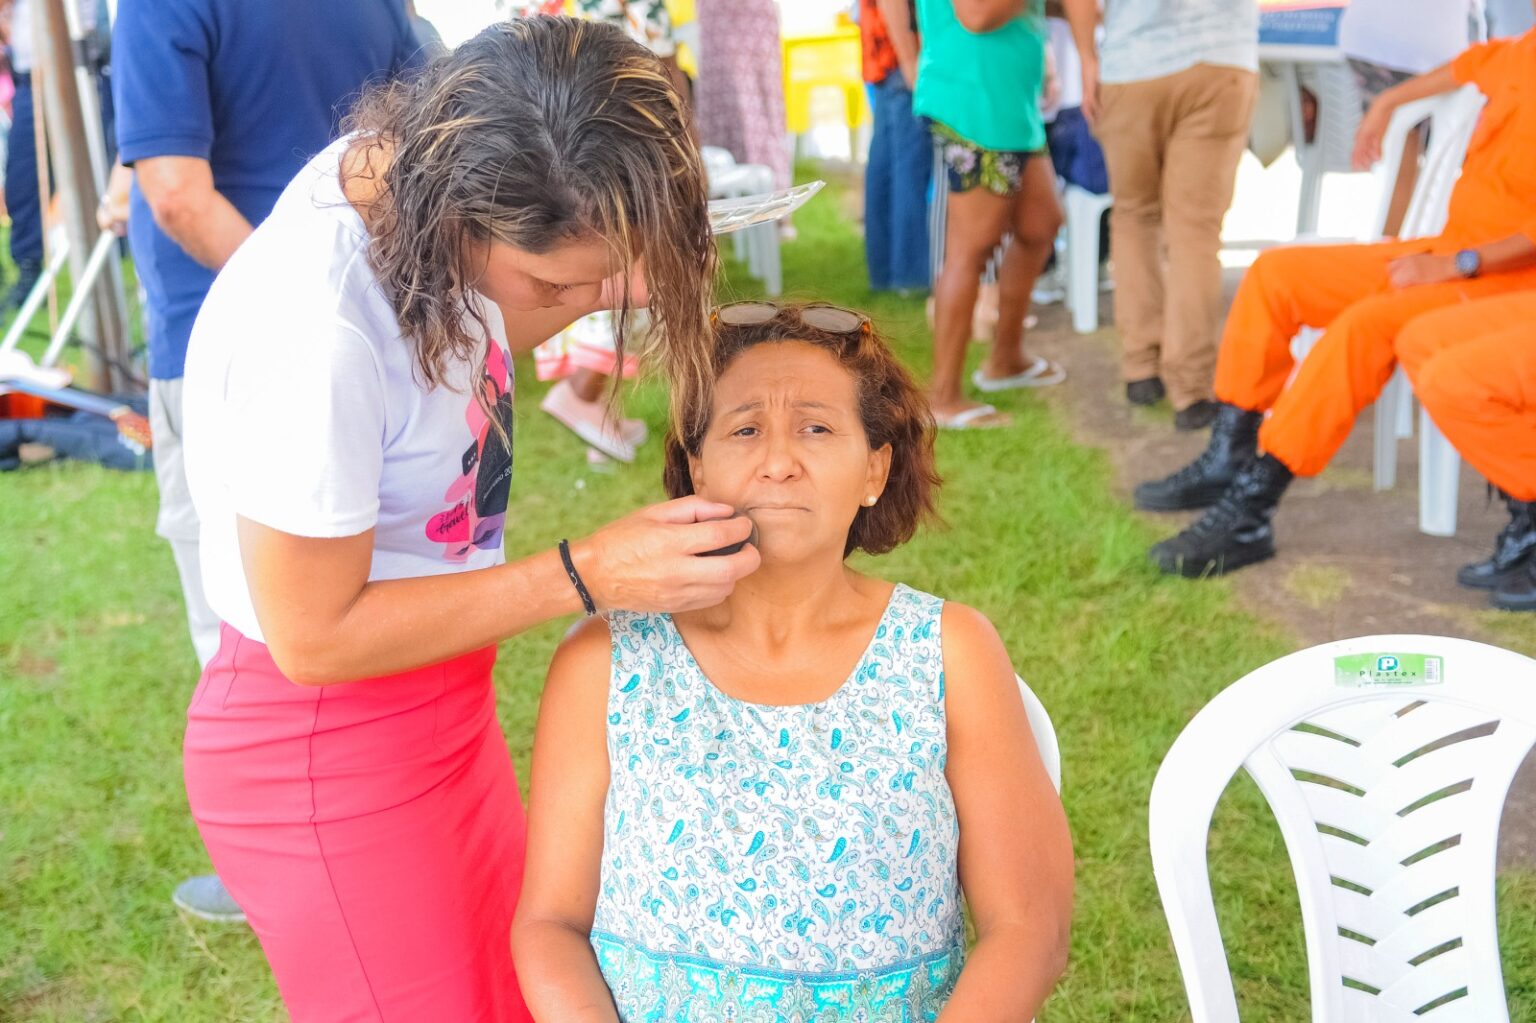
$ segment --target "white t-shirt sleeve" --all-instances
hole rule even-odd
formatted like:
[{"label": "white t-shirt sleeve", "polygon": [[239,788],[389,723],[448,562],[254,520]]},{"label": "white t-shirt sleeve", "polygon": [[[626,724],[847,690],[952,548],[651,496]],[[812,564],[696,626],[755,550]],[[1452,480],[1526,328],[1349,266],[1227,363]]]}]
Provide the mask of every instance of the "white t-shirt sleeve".
[{"label": "white t-shirt sleeve", "polygon": [[321,336],[279,343],[259,353],[249,349],[231,361],[226,379],[227,422],[238,425],[226,433],[231,450],[225,453],[232,508],[238,515],[283,532],[306,537],[354,536],[374,526],[378,519],[387,405],[384,379],[373,350],[350,327],[332,323]]}]

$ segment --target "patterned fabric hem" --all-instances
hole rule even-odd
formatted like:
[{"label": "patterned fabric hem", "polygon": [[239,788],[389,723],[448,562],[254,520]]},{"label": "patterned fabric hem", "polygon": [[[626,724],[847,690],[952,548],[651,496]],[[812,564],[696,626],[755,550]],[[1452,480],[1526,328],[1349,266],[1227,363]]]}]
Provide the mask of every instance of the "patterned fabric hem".
[{"label": "patterned fabric hem", "polygon": [[1041,156],[1041,152],[989,150],[975,143],[938,121],[932,121],[931,129],[945,161],[950,192],[963,193],[980,186],[999,196],[1009,197],[1021,190],[1024,167],[1031,156]]},{"label": "patterned fabric hem", "polygon": [[875,970],[814,973],[730,963],[695,955],[652,951],[600,930],[589,937],[623,1023],[841,1023],[856,1020],[871,1023],[932,1023],[953,991],[964,960],[963,945],[944,949]]}]

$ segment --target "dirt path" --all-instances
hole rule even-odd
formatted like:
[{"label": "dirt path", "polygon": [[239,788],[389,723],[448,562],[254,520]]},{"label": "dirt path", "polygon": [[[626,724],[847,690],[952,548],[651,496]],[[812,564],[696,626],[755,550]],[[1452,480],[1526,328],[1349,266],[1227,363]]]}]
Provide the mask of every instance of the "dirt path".
[{"label": "dirt path", "polygon": [[[1482,478],[1463,465],[1457,537],[1435,539],[1417,530],[1417,441],[1400,442],[1398,484],[1393,491],[1375,492],[1372,485],[1373,414],[1367,411],[1333,465],[1322,476],[1293,484],[1275,520],[1280,556],[1234,576],[1238,597],[1255,613],[1283,623],[1306,645],[1375,633],[1420,633],[1464,637],[1518,648],[1521,644],[1489,634],[1482,596],[1458,587],[1453,577],[1458,566],[1484,556],[1506,519],[1502,503],[1488,503]],[[1125,401],[1118,370],[1118,338],[1111,326],[1089,337],[1073,335],[1062,306],[1039,309],[1040,326],[1031,333],[1030,347],[1068,365],[1072,380],[1052,394],[1081,442],[1106,450],[1114,466],[1118,493],[1129,504],[1135,483],[1171,472],[1202,450],[1207,434],[1177,434],[1166,406],[1150,411],[1132,409]],[[1500,862],[1536,865],[1536,759],[1533,755],[1517,777],[1502,823]],[[1148,516],[1171,535],[1192,515]],[[1113,302],[1104,298],[1101,322],[1109,323]],[[1235,287],[1238,271],[1228,271],[1229,287]]]}]

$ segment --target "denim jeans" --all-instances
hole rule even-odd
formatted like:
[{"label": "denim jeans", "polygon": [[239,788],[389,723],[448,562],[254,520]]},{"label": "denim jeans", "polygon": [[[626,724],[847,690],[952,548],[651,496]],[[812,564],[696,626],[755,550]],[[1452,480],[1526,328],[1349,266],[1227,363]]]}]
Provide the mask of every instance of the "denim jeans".
[{"label": "denim jeans", "polygon": [[1048,145],[1057,177],[1095,194],[1106,194],[1109,190],[1108,176],[1102,149],[1090,131],[1080,106],[1060,109],[1055,120],[1046,125]]},{"label": "denim jeans", "polygon": [[912,113],[912,96],[899,72],[893,71],[882,81],[873,85],[874,123],[865,179],[865,244],[870,286],[873,290],[924,289],[930,285],[929,267],[928,198],[933,155],[927,123]]},{"label": "denim jeans", "polygon": [[5,188],[6,207],[11,219],[9,246],[13,261],[19,264],[25,262],[40,263],[43,257],[43,223],[38,181],[37,152],[35,142],[32,83],[30,73],[18,73],[14,78],[13,118],[6,157]]},{"label": "denim jeans", "polygon": [[[38,153],[35,142],[32,78],[30,72],[14,73],[13,118],[5,157],[4,198],[11,221],[9,245],[13,263],[41,263],[44,255],[44,229],[42,203],[39,194]],[[109,164],[116,158],[115,119],[109,75],[104,72],[96,76],[98,98],[106,147],[106,159]]]}]

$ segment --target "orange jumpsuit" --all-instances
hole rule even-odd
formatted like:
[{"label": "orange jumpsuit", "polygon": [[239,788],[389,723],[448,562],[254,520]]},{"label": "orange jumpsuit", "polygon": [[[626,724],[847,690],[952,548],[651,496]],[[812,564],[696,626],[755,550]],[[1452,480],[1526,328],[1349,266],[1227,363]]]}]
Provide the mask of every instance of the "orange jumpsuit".
[{"label": "orange jumpsuit", "polygon": [[1519,501],[1536,501],[1536,291],[1526,291],[1449,307],[1418,317],[1398,335],[1398,355],[1419,399],[1450,442],[1487,479]]},{"label": "orange jumpsuit", "polygon": [[[1371,244],[1290,247],[1265,252],[1245,276],[1226,321],[1214,389],[1219,400],[1253,411],[1273,411],[1260,430],[1260,446],[1299,476],[1320,473],[1348,435],[1360,411],[1374,402],[1397,363],[1400,332],[1417,318],[1438,309],[1536,286],[1536,267],[1396,290],[1387,278],[1390,260],[1413,253],[1449,254],[1521,233],[1536,242],[1536,30],[1532,33],[1473,46],[1452,63],[1457,81],[1475,84],[1488,98],[1451,198],[1445,230],[1438,237]],[[1291,340],[1304,325],[1327,328],[1287,389],[1292,367]]]}]

